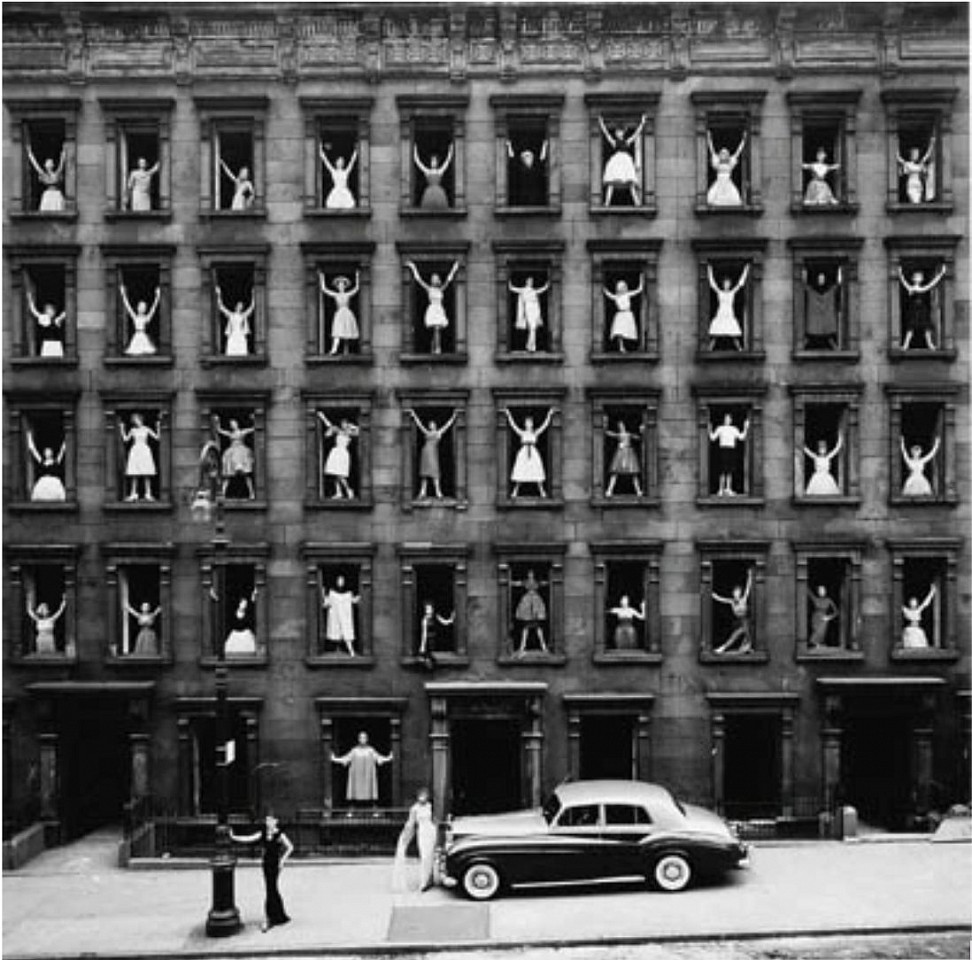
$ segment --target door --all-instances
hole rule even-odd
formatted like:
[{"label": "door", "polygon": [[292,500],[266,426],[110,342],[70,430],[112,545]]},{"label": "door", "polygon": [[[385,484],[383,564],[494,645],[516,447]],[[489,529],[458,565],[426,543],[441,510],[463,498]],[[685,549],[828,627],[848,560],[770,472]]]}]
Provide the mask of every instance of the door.
[{"label": "door", "polygon": [[455,815],[483,814],[514,810],[523,807],[521,769],[521,734],[519,721],[514,718],[454,718],[450,726],[451,772],[451,812]]},{"label": "door", "polygon": [[580,779],[634,779],[634,725],[632,717],[623,715],[592,715],[580,717]]},{"label": "door", "polygon": [[856,807],[861,823],[889,830],[904,830],[910,807],[910,725],[906,716],[872,715],[851,715],[845,721],[841,744],[841,802]]},{"label": "door", "polygon": [[725,815],[731,819],[773,818],[781,813],[781,748],[782,732],[780,716],[771,714],[729,714],[725,719],[723,800]]}]

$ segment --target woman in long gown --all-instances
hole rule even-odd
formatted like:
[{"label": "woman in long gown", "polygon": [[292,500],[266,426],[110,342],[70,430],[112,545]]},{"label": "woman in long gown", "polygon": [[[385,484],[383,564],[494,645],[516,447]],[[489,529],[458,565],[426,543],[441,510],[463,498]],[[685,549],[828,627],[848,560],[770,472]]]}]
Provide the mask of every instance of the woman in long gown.
[{"label": "woman in long gown", "polygon": [[840,293],[842,282],[842,269],[838,266],[834,283],[828,286],[826,275],[818,271],[815,284],[811,284],[808,271],[803,272],[805,303],[805,345],[809,348],[819,345],[821,341],[830,349],[837,349],[840,337],[839,323]]},{"label": "woman in long gown", "polygon": [[234,174],[220,157],[220,165],[225,174],[234,184],[234,192],[230,206],[231,211],[244,211],[252,208],[255,198],[255,189],[251,180],[249,170],[246,166],[241,167],[238,175]]},{"label": "woman in long gown", "polygon": [[517,425],[508,409],[504,409],[509,425],[520,441],[521,446],[517,452],[510,478],[513,487],[511,498],[515,499],[519,493],[520,485],[524,483],[532,484],[537,486],[540,497],[547,497],[544,485],[546,476],[543,460],[537,448],[537,442],[549,426],[555,411],[554,408],[550,408],[542,425],[535,430],[532,416],[525,416],[523,429]]},{"label": "woman in long gown", "polygon": [[333,443],[326,459],[323,470],[325,481],[328,477],[333,481],[334,487],[333,499],[347,498],[352,500],[355,495],[350,486],[351,461],[350,450],[351,443],[360,433],[359,428],[347,419],[342,419],[339,425],[334,425],[321,410],[316,414],[325,427],[324,440],[333,437]]},{"label": "woman in long gown", "polygon": [[333,164],[329,160],[322,146],[320,153],[322,161],[332,180],[332,186],[325,200],[325,208],[335,210],[348,210],[356,208],[356,200],[349,186],[349,180],[358,157],[358,150],[354,150],[346,166],[344,158],[339,155]]},{"label": "woman in long gown", "polygon": [[27,435],[28,450],[36,463],[36,478],[32,488],[30,498],[32,502],[65,502],[66,492],[61,474],[63,461],[66,451],[66,439],[62,444],[56,458],[51,447],[44,447],[43,455],[37,450],[32,433],[28,430]]},{"label": "woman in long gown", "polygon": [[430,482],[434,488],[434,496],[439,500],[443,497],[441,486],[441,469],[439,453],[439,444],[455,421],[457,414],[455,410],[449,419],[440,429],[434,420],[430,420],[427,425],[423,424],[413,410],[407,410],[423,438],[423,442],[419,465],[420,486],[419,499],[427,498],[427,489]]},{"label": "woman in long gown", "polygon": [[261,864],[265,883],[265,920],[261,927],[262,932],[266,932],[274,926],[288,923],[290,919],[286,912],[278,886],[280,872],[293,851],[293,844],[280,828],[278,819],[269,812],[260,831],[247,835],[236,835],[230,829],[230,837],[233,841],[241,843],[263,843],[263,851]]},{"label": "woman in long gown", "polygon": [[157,655],[159,651],[158,638],[155,628],[155,623],[161,612],[161,605],[153,611],[148,602],[143,602],[137,609],[128,604],[125,605],[126,613],[135,619],[138,630],[132,652],[136,655]]},{"label": "woman in long gown", "polygon": [[441,353],[442,347],[441,341],[442,331],[449,327],[449,319],[445,310],[443,301],[445,292],[454,279],[459,267],[458,259],[453,264],[444,283],[438,273],[432,273],[429,282],[423,280],[414,261],[405,261],[417,284],[426,292],[428,303],[423,320],[425,329],[431,331],[431,352],[435,354]]},{"label": "woman in long gown", "polygon": [[742,349],[743,330],[734,312],[734,303],[735,297],[745,284],[748,277],[749,266],[747,262],[737,282],[733,287],[728,276],[723,277],[721,288],[717,286],[711,264],[707,268],[708,284],[716,296],[718,304],[716,313],[709,325],[708,334],[710,339],[709,348],[714,351],[718,338],[731,339],[737,351]]},{"label": "woman in long gown", "polygon": [[930,294],[946,274],[946,267],[943,263],[932,280],[925,284],[923,271],[919,270],[913,271],[910,283],[906,278],[900,266],[898,272],[899,280],[907,295],[901,311],[903,320],[907,327],[902,344],[903,351],[909,349],[913,339],[922,339],[926,349],[932,350],[936,349],[933,338],[933,326]]},{"label": "woman in long gown", "polygon": [[899,177],[905,180],[904,189],[908,201],[913,204],[933,201],[935,196],[934,169],[933,156],[936,136],[932,135],[926,153],[921,157],[919,147],[912,147],[909,151],[908,159],[903,159],[899,152],[896,157],[898,165]]},{"label": "woman in long gown", "polygon": [[638,439],[632,435],[623,421],[619,419],[617,433],[605,428],[605,437],[617,440],[617,445],[609,467],[609,482],[605,492],[605,497],[612,497],[618,478],[623,477],[630,479],[637,496],[642,496],[642,490],[640,482],[640,465],[638,457],[633,447],[634,441]]},{"label": "woman in long gown", "polygon": [[410,808],[408,817],[398,839],[393,870],[393,889],[397,892],[406,892],[410,886],[407,875],[407,862],[408,848],[414,836],[416,840],[420,859],[419,872],[419,891],[423,892],[431,887],[434,881],[435,851],[438,832],[438,828],[434,818],[429,789],[423,787],[418,790],[415,801]]},{"label": "woman in long gown", "polygon": [[134,212],[143,212],[152,210],[151,191],[152,177],[158,172],[160,165],[158,161],[150,168],[148,167],[146,159],[142,157],[137,159],[137,166],[129,175],[127,185],[130,209]]},{"label": "woman in long gown", "polygon": [[39,210],[43,212],[62,212],[65,208],[65,198],[61,188],[66,160],[66,151],[62,148],[58,165],[56,167],[52,158],[46,159],[43,167],[41,167],[28,144],[27,153],[29,161],[44,188],[39,205]]},{"label": "woman in long gown", "polygon": [[126,461],[125,474],[130,483],[130,492],[126,499],[130,502],[138,501],[138,481],[142,480],[144,488],[144,499],[152,502],[155,498],[151,490],[152,481],[157,475],[157,469],[153,453],[148,441],[152,438],[157,444],[160,440],[160,422],[154,431],[144,424],[142,413],[136,412],[131,415],[131,426],[127,433],[123,423],[119,423],[120,434],[123,443],[131,443]]},{"label": "woman in long gown", "polygon": [[737,150],[731,154],[725,146],[716,152],[712,141],[711,132],[707,130],[707,139],[711,166],[716,176],[707,193],[707,205],[721,207],[730,206],[742,206],[743,202],[740,192],[733,181],[732,176],[746,143],[746,134],[744,130]]},{"label": "woman in long gown", "polygon": [[927,648],[929,644],[927,635],[922,626],[922,615],[925,610],[932,602],[936,594],[936,587],[932,584],[924,600],[919,604],[917,597],[911,597],[906,606],[902,607],[902,614],[906,622],[902,635],[902,646],[907,649]]},{"label": "woman in long gown", "polygon": [[450,205],[448,194],[442,185],[443,180],[453,159],[453,145],[450,144],[445,158],[440,167],[438,155],[432,155],[428,166],[424,165],[421,161],[417,144],[413,149],[413,158],[416,166],[426,179],[426,185],[421,196],[419,205],[421,209],[434,210],[448,209]]},{"label": "woman in long gown", "polygon": [[147,328],[153,321],[159,305],[161,296],[161,287],[156,287],[154,300],[150,309],[144,300],[139,302],[134,310],[127,297],[127,292],[125,286],[121,285],[120,290],[123,306],[133,325],[133,334],[124,352],[129,356],[144,356],[156,354],[156,347],[147,333]]},{"label": "woman in long gown", "polygon": [[803,451],[805,456],[813,462],[813,471],[805,489],[805,496],[836,496],[840,494],[841,490],[830,468],[831,461],[837,456],[842,447],[842,437],[839,433],[834,448],[828,452],[826,440],[818,440],[816,453],[805,446]]},{"label": "woman in long gown", "polygon": [[323,294],[331,298],[336,306],[331,325],[331,336],[332,344],[328,355],[335,356],[343,342],[345,354],[349,351],[349,343],[359,339],[360,334],[357,319],[350,306],[352,300],[360,291],[360,274],[356,271],[354,285],[350,290],[348,277],[338,276],[334,282],[334,290],[328,288],[325,276],[319,273],[320,288]]},{"label": "woman in long gown", "polygon": [[331,762],[344,766],[347,770],[346,799],[350,806],[365,805],[374,806],[378,800],[378,767],[393,761],[393,754],[382,755],[375,747],[370,744],[367,732],[361,731],[358,735],[356,745],[344,755],[340,756],[331,753]]},{"label": "woman in long gown", "polygon": [[232,311],[225,307],[222,297],[220,288],[217,284],[215,288],[218,309],[226,320],[226,324],[224,332],[225,340],[224,356],[246,356],[250,353],[249,340],[251,333],[250,319],[255,310],[255,295],[251,295],[251,302],[249,307],[244,308],[242,301],[238,301]]},{"label": "woman in long gown", "polygon": [[256,498],[252,478],[254,466],[254,454],[246,442],[246,437],[256,432],[254,427],[241,428],[236,419],[230,419],[228,431],[221,428],[218,416],[215,420],[215,429],[217,434],[226,438],[229,442],[221,457],[221,467],[223,488],[222,493],[225,498],[230,481],[235,478],[242,478],[246,485],[249,499]]},{"label": "woman in long gown", "polygon": [[66,319],[66,310],[57,315],[56,309],[52,303],[45,304],[43,311],[38,310],[36,303],[30,290],[27,290],[27,301],[28,307],[37,325],[37,340],[39,348],[39,356],[49,358],[63,358],[64,354],[63,337],[63,326]]},{"label": "woman in long gown", "polygon": [[808,598],[810,605],[810,632],[808,638],[808,647],[814,648],[826,645],[826,639],[830,622],[838,617],[839,611],[835,603],[829,596],[825,585],[821,584],[817,587],[816,592],[808,591]]},{"label": "woman in long gown", "polygon": [[936,457],[941,441],[936,437],[929,452],[923,455],[921,446],[917,444],[912,445],[909,453],[903,436],[900,440],[901,453],[905,464],[910,473],[905,480],[902,489],[902,495],[909,497],[928,497],[933,496],[934,492],[930,482],[924,473],[924,467]]},{"label": "woman in long gown", "polygon": [[333,586],[322,591],[322,605],[326,613],[325,635],[328,643],[339,646],[343,644],[349,656],[355,656],[354,644],[356,635],[354,617],[354,606],[360,602],[360,596],[347,589],[343,575],[338,575]]},{"label": "woman in long gown", "polygon": [[27,614],[34,623],[36,628],[34,653],[57,653],[55,630],[57,622],[66,608],[66,598],[62,598],[60,605],[52,614],[46,602],[39,603],[33,611],[28,604],[26,608]]},{"label": "woman in long gown", "polygon": [[638,144],[646,120],[643,115],[638,125],[630,135],[626,135],[623,127],[617,125],[612,136],[604,122],[603,117],[599,116],[598,121],[602,134],[612,151],[604,168],[602,176],[602,184],[604,188],[604,206],[612,206],[615,190],[629,192],[634,206],[641,206],[641,177]]},{"label": "woman in long gown", "polygon": [[640,278],[636,290],[629,290],[627,284],[624,280],[618,280],[613,293],[607,288],[603,288],[604,296],[613,302],[616,308],[609,332],[609,340],[615,342],[619,352],[626,352],[625,340],[637,343],[639,336],[636,321],[632,307],[632,300],[643,292],[643,283]]},{"label": "woman in long gown", "polygon": [[802,163],[802,169],[809,171],[811,176],[806,188],[803,203],[808,206],[823,205],[834,205],[838,202],[826,178],[828,174],[840,169],[840,164],[830,164],[826,162],[827,154],[825,148],[818,148],[814,163]]},{"label": "woman in long gown", "polygon": [[521,331],[526,331],[526,339],[525,348],[526,352],[536,352],[538,331],[544,324],[540,297],[550,289],[549,280],[540,287],[535,287],[533,277],[528,276],[521,287],[515,287],[511,280],[508,284],[509,291],[517,296],[515,328]]},{"label": "woman in long gown", "polygon": [[625,594],[620,597],[618,606],[612,608],[608,611],[617,621],[613,636],[614,650],[633,650],[639,647],[637,632],[633,621],[637,619],[643,622],[646,617],[646,606],[643,599],[639,608],[631,607],[629,595]]}]

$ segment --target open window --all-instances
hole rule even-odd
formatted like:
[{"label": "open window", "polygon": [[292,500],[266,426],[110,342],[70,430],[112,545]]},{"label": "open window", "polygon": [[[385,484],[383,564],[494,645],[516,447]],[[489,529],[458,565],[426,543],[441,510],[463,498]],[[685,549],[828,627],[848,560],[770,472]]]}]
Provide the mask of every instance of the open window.
[{"label": "open window", "polygon": [[893,214],[930,212],[949,213],[953,208],[952,137],[952,118],[957,89],[921,86],[908,89],[887,89],[880,93],[887,115],[887,155],[888,159],[887,210]]},{"label": "open window", "polygon": [[699,214],[721,214],[744,213],[754,215],[762,212],[762,184],[760,118],[765,93],[760,91],[727,91],[717,92],[696,91],[690,95],[695,109],[698,181],[695,210]]},{"label": "open window", "polygon": [[77,362],[77,276],[76,261],[80,247],[48,245],[41,246],[8,247],[5,251],[10,266],[12,287],[10,301],[13,312],[13,363],[17,365],[52,364],[74,366]]},{"label": "open window", "polygon": [[655,505],[659,504],[657,430],[659,392],[655,390],[619,390],[591,391],[591,404],[593,439],[591,500],[600,508]]},{"label": "open window", "polygon": [[199,392],[201,427],[200,449],[212,443],[219,458],[219,480],[226,508],[230,510],[265,509],[267,503],[266,447],[266,412],[267,396],[262,393]]},{"label": "open window", "polygon": [[13,509],[47,512],[72,511],[77,509],[76,465],[77,461],[76,408],[76,395],[47,392],[42,398],[24,394],[8,397],[9,428],[7,435],[7,459],[15,479],[13,489],[8,492]]},{"label": "open window", "polygon": [[267,332],[269,324],[266,273],[266,260],[269,253],[268,246],[239,246],[231,248],[199,247],[203,277],[203,301],[208,319],[203,332],[204,364],[265,364],[267,360]]},{"label": "open window", "polygon": [[265,211],[266,181],[265,137],[265,118],[268,102],[266,97],[196,97],[195,102],[201,121],[201,180],[200,197],[201,211],[204,216],[263,216]]},{"label": "open window", "polygon": [[560,663],[565,662],[563,563],[565,547],[559,544],[531,544],[520,549],[500,544],[494,547],[498,557],[500,662],[509,665],[541,661]]},{"label": "open window", "polygon": [[818,91],[790,92],[787,97],[791,118],[792,195],[791,210],[795,213],[853,213],[857,208],[856,110],[861,91]]},{"label": "open window", "polygon": [[909,507],[958,503],[955,448],[956,396],[958,389],[956,385],[901,387],[888,385],[885,389],[890,402],[890,437],[891,441],[890,500],[892,504]]},{"label": "open window", "polygon": [[402,606],[402,655],[404,664],[432,673],[440,664],[448,667],[467,663],[467,629],[466,624],[468,547],[464,545],[422,545],[405,543],[399,548]]},{"label": "open window", "polygon": [[172,504],[171,470],[172,426],[170,414],[171,394],[144,391],[138,395],[106,393],[102,395],[105,413],[106,469],[106,508],[143,511],[156,509],[169,510]]},{"label": "open window", "polygon": [[334,217],[368,216],[370,212],[370,115],[373,103],[371,98],[320,98],[300,97],[300,103],[305,117],[305,175],[304,202],[305,214]]},{"label": "open window", "polygon": [[411,244],[399,243],[397,247],[401,260],[402,296],[402,363],[465,363],[467,359],[467,280],[466,275],[467,243],[446,245]]},{"label": "open window", "polygon": [[859,407],[862,387],[856,386],[804,385],[790,388],[794,398],[794,497],[796,502],[805,505],[857,505],[860,501],[859,450]]},{"label": "open window", "polygon": [[106,266],[106,298],[108,311],[106,363],[110,365],[170,365],[172,361],[172,288],[171,264],[175,247],[111,246],[101,247]]},{"label": "open window", "polygon": [[372,297],[371,264],[374,244],[303,244],[306,273],[306,362],[313,364],[336,363],[370,363],[372,359],[371,342]]},{"label": "open window", "polygon": [[418,508],[449,507],[465,510],[468,502],[466,451],[466,419],[467,391],[401,393],[402,509],[407,511]]},{"label": "open window", "polygon": [[591,551],[594,562],[594,660],[598,663],[660,662],[661,658],[660,564],[663,545],[660,541],[640,541],[636,544],[605,542],[591,544]]},{"label": "open window", "polygon": [[888,541],[892,557],[893,579],[891,621],[894,640],[890,658],[896,660],[957,659],[960,655],[960,643],[956,631],[956,612],[958,603],[957,564],[961,541],[954,538],[926,539]]},{"label": "open window", "polygon": [[799,542],[794,544],[796,563],[795,628],[798,658],[862,659],[861,640],[862,609],[861,604],[861,587],[863,543],[820,542]]},{"label": "open window", "polygon": [[74,660],[76,655],[77,621],[77,567],[78,547],[64,545],[12,545],[5,551],[15,600],[5,609],[6,625],[11,639],[11,652],[14,659],[36,662]]},{"label": "open window", "polygon": [[10,133],[13,143],[12,157],[18,167],[10,178],[12,190],[12,209],[14,217],[73,218],[77,217],[77,116],[81,106],[80,99],[45,99],[34,100],[9,100],[4,102],[11,117]]},{"label": "open window", "polygon": [[400,118],[401,161],[402,179],[401,189],[402,209],[407,215],[460,216],[465,214],[465,111],[468,105],[468,97],[444,96],[440,97],[405,95],[397,98]]},{"label": "open window", "polygon": [[234,664],[266,664],[270,637],[269,596],[267,585],[267,563],[270,548],[265,544],[231,544],[227,550],[217,554],[210,545],[200,549],[203,626],[203,663],[211,663],[222,652],[227,662]]},{"label": "open window", "polygon": [[106,544],[105,550],[107,554],[106,579],[111,602],[107,656],[115,663],[135,663],[147,661],[172,661],[171,563],[174,550],[171,544],[141,543]]},{"label": "open window", "polygon": [[306,448],[308,453],[306,460],[305,507],[342,510],[369,509],[372,504],[371,450],[371,399],[369,395],[349,393],[336,394],[322,393],[305,393]]},{"label": "open window", "polygon": [[766,388],[696,387],[700,463],[698,503],[702,505],[737,506],[750,506],[762,503],[763,491],[762,447],[762,396]]},{"label": "open window", "polygon": [[173,99],[101,99],[100,104],[104,115],[107,150],[106,180],[108,216],[167,217],[171,211],[171,144],[170,121]]},{"label": "open window", "polygon": [[561,272],[562,242],[496,241],[493,246],[497,262],[497,360],[505,362],[563,362],[562,330],[562,281]]},{"label": "open window", "polygon": [[496,406],[496,447],[498,454],[497,505],[502,508],[559,508],[563,506],[562,451],[563,447],[561,406],[564,394],[563,390],[532,391],[528,393],[494,390],[494,402]]},{"label": "open window", "polygon": [[[641,693],[576,693],[564,692],[563,699],[567,714],[568,736],[568,779],[651,779],[651,725],[654,695]],[[647,823],[648,813],[639,807],[624,807],[612,804],[605,806],[605,820],[609,823]]]},{"label": "open window", "polygon": [[502,215],[531,214],[559,214],[561,205],[560,117],[563,101],[563,95],[493,95],[489,101],[495,112],[497,189],[497,213]]},{"label": "open window", "polygon": [[768,544],[764,541],[700,541],[697,545],[701,558],[701,614],[700,661],[705,662],[733,663],[768,660],[766,633],[766,559]]}]

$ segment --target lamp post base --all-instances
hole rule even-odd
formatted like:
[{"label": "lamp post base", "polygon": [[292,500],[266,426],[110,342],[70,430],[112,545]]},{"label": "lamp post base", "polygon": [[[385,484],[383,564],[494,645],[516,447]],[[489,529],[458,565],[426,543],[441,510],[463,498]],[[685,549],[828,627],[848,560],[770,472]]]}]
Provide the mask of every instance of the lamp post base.
[{"label": "lamp post base", "polygon": [[211,861],[212,881],[212,905],[206,920],[206,935],[210,937],[225,937],[237,933],[242,925],[239,911],[235,904],[234,889],[234,878],[235,858],[224,852],[218,852]]}]

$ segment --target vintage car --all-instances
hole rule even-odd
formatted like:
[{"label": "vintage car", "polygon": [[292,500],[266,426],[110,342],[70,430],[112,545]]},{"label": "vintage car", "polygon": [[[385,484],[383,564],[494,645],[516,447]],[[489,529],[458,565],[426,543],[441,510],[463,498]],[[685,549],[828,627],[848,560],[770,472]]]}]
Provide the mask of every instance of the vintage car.
[{"label": "vintage car", "polygon": [[560,784],[540,809],[456,818],[446,825],[442,872],[444,885],[457,886],[469,899],[487,900],[511,887],[546,884],[583,883],[611,879],[645,878],[663,891],[683,891],[696,876],[719,876],[731,868],[748,866],[748,850],[724,820],[711,811],[678,801],[665,787],[640,781],[594,780]]}]

